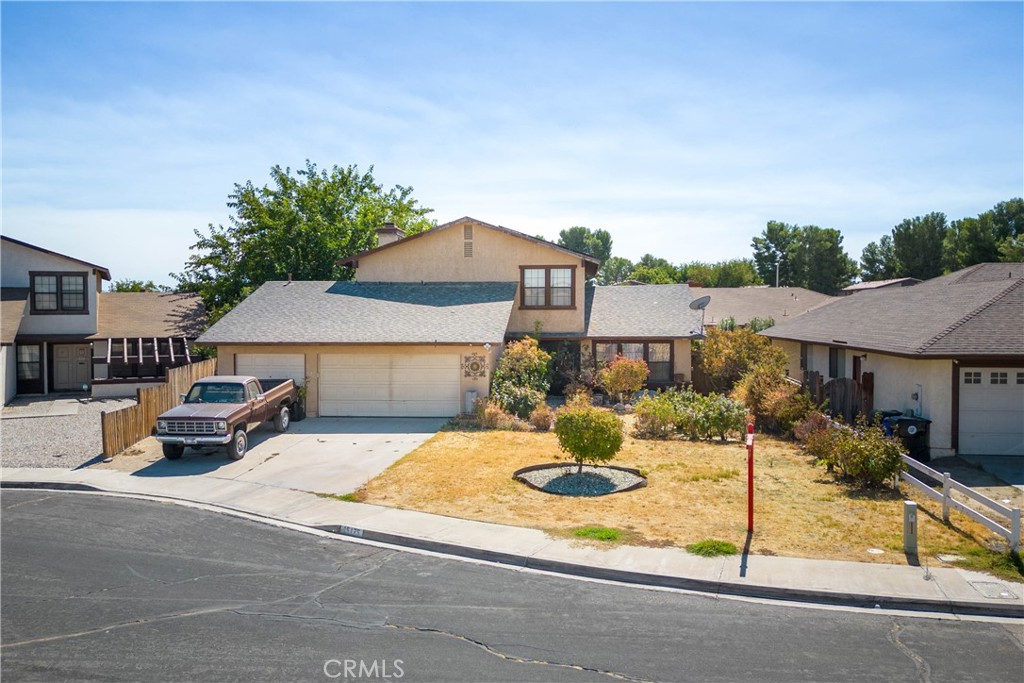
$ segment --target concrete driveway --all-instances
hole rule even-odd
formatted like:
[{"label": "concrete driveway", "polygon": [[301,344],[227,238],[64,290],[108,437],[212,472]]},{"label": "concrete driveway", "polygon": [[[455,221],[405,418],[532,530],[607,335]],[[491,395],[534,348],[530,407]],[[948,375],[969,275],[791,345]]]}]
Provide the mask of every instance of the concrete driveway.
[{"label": "concrete driveway", "polygon": [[115,458],[113,462],[94,465],[91,469],[117,469],[141,477],[189,477],[234,480],[310,492],[343,495],[354,491],[435,434],[446,421],[442,418],[309,418],[300,422],[293,422],[288,432],[278,435],[268,423],[249,433],[249,450],[241,461],[230,460],[223,449],[186,450],[184,457],[174,462],[163,458],[160,444],[149,438]]}]

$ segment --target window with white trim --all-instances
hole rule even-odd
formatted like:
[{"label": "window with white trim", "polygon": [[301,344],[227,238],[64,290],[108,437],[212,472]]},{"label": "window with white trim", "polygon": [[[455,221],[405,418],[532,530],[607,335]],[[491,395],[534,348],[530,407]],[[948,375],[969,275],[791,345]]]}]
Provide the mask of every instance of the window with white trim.
[{"label": "window with white trim", "polygon": [[990,384],[997,385],[1004,385],[1008,383],[1008,372],[990,372]]},{"label": "window with white trim", "polygon": [[963,380],[964,384],[982,384],[982,373],[979,371],[965,371],[963,376]]},{"label": "window with white trim", "polygon": [[522,267],[521,284],[522,289],[521,300],[521,306],[525,308],[571,308],[575,305],[574,296],[575,269],[571,267],[544,266],[546,267]]}]

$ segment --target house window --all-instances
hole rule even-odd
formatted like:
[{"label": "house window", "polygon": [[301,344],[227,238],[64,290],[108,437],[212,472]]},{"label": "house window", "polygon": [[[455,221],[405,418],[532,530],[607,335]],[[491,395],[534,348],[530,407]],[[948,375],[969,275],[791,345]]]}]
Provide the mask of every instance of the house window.
[{"label": "house window", "polygon": [[17,380],[37,380],[41,377],[40,364],[40,345],[19,345],[17,348]]},{"label": "house window", "polygon": [[809,345],[806,343],[800,343],[800,370],[804,371],[808,370],[809,350]]},{"label": "house window", "polygon": [[990,372],[990,384],[997,385],[1004,385],[1008,383],[1008,372]]},{"label": "house window", "polygon": [[633,360],[644,360],[648,366],[649,371],[648,384],[669,384],[672,379],[672,355],[670,342],[595,342],[593,346],[594,359],[599,363],[608,363],[614,361],[618,355]]},{"label": "house window", "polygon": [[522,267],[521,284],[522,294],[521,305],[525,308],[571,308],[575,306],[574,291],[575,267],[563,267],[549,266],[547,267]]},{"label": "house window", "polygon": [[1024,372],[1017,372],[1016,375],[1016,384],[1020,385],[1024,385]]},{"label": "house window", "polygon": [[964,371],[964,384],[982,384],[982,373],[979,371]]},{"label": "house window", "polygon": [[58,313],[87,313],[86,280],[87,275],[80,273],[31,273],[31,308],[33,314]]},{"label": "house window", "polygon": [[834,378],[845,377],[845,350],[840,348],[829,347],[829,377]]}]

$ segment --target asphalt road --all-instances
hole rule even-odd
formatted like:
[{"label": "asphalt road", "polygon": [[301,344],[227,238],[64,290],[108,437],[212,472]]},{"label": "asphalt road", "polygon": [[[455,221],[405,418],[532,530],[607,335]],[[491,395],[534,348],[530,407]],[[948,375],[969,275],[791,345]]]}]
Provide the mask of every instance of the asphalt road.
[{"label": "asphalt road", "polygon": [[100,680],[105,681],[616,681],[1024,681],[1024,658],[1019,625],[890,616],[874,613],[792,607],[601,584],[384,549],[318,537],[176,505],[99,496],[6,489],[2,494],[0,660],[4,681]]}]

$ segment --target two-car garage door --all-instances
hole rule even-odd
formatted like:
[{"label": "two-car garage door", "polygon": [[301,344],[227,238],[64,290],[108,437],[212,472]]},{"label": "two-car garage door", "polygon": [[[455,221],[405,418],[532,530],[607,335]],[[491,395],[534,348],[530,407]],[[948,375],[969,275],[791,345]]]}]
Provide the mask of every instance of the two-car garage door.
[{"label": "two-car garage door", "polygon": [[1024,368],[1011,368],[999,367],[985,368],[965,367],[960,369],[959,406],[959,453],[967,455],[1024,455]]},{"label": "two-car garage door", "polygon": [[409,353],[342,353],[322,354],[319,358],[319,412],[321,416],[394,416],[417,417],[450,417],[460,413],[460,359],[458,354]]}]

